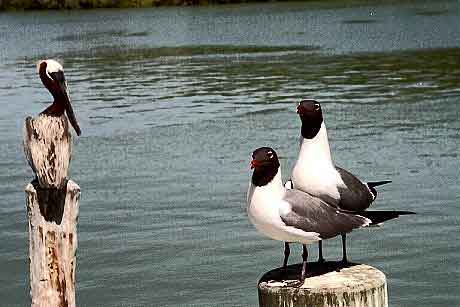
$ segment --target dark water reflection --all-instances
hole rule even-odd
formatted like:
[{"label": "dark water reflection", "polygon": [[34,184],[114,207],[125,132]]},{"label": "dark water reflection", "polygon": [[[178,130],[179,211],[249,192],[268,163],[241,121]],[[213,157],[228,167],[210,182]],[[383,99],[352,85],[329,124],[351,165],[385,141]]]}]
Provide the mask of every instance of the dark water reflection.
[{"label": "dark water reflection", "polygon": [[[383,187],[375,208],[382,209],[398,208],[417,211],[417,216],[386,224],[380,229],[363,230],[352,233],[349,250],[352,261],[374,265],[387,273],[391,306],[454,306],[460,304],[457,290],[460,273],[457,236],[459,224],[458,160],[460,97],[460,35],[458,29],[458,2],[419,2],[331,7],[320,4],[279,4],[180,9],[2,14],[0,20],[5,47],[0,53],[0,140],[2,147],[0,154],[0,230],[1,306],[22,306],[28,304],[26,220],[22,188],[32,175],[23,158],[20,136],[24,117],[44,109],[49,98],[35,73],[34,61],[46,56],[63,60],[75,110],[84,134],[76,140],[71,176],[82,188],[79,234],[77,299],[80,306],[252,306],[257,304],[256,282],[263,273],[281,264],[282,245],[258,235],[245,216],[245,194],[249,178],[248,159],[253,148],[269,144],[279,151],[286,177],[296,155],[299,124],[295,112],[295,103],[302,97],[314,97],[322,102],[336,162],[367,180],[393,179],[393,184]],[[325,242],[327,259],[338,259],[340,252],[339,239]],[[300,249],[292,251],[292,261],[300,261]],[[34,40],[39,32],[43,40]]]}]

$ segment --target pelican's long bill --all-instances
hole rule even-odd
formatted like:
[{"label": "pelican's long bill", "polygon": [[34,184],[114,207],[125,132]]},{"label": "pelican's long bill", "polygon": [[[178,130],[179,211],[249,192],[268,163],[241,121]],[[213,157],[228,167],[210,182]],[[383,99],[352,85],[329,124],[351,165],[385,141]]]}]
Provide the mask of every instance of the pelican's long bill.
[{"label": "pelican's long bill", "polygon": [[66,80],[65,79],[63,71],[59,71],[57,72],[50,73],[50,74],[52,78],[59,86],[60,92],[62,96],[62,102],[64,103],[64,107],[66,112],[66,114],[72,126],[75,130],[78,136],[79,135],[81,134],[81,131],[72,108],[70,97],[68,89]]}]

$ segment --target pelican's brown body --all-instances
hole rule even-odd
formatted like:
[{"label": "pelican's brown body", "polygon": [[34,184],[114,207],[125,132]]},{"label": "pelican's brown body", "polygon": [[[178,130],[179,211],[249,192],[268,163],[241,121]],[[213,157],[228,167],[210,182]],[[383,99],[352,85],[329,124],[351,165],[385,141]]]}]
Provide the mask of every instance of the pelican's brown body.
[{"label": "pelican's brown body", "polygon": [[36,174],[40,187],[45,188],[63,188],[66,184],[72,148],[71,135],[69,131],[69,126],[67,118],[64,114],[60,116],[49,116],[43,114],[34,119],[30,117],[26,118],[24,129],[24,151],[29,164]]}]

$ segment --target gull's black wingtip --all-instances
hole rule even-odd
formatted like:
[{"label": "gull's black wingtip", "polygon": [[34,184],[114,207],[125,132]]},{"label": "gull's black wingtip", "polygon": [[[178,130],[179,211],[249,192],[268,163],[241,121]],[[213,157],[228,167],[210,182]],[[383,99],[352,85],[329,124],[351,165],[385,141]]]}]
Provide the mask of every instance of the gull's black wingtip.
[{"label": "gull's black wingtip", "polygon": [[377,181],[371,182],[367,182],[367,185],[370,187],[374,187],[390,183],[393,181],[390,180],[386,180],[382,181]]},{"label": "gull's black wingtip", "polygon": [[371,226],[379,224],[389,220],[397,218],[402,215],[412,215],[417,213],[410,211],[395,211],[389,210],[387,211],[365,211],[358,213],[361,216],[363,216],[371,220]]},{"label": "gull's black wingtip", "polygon": [[394,211],[400,214],[398,215],[407,215],[416,214],[416,212],[408,211]]}]

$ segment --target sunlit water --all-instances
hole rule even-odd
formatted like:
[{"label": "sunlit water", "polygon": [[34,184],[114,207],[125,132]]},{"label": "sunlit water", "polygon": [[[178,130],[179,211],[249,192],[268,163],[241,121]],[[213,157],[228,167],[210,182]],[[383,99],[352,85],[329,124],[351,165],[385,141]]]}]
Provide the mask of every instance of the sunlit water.
[{"label": "sunlit water", "polygon": [[[76,140],[70,177],[82,187],[81,208],[78,228],[77,299],[78,306],[256,306],[257,300],[256,283],[263,273],[282,264],[282,243],[264,238],[249,224],[245,211],[245,195],[250,176],[249,161],[253,148],[269,145],[278,150],[286,179],[297,153],[299,122],[295,113],[296,102],[303,97],[314,97],[322,103],[335,161],[366,180],[394,180],[382,189],[373,208],[413,210],[419,214],[387,223],[379,229],[354,231],[348,240],[351,260],[372,265],[387,273],[391,306],[460,306],[459,281],[460,274],[459,211],[460,46],[460,1],[405,1],[391,4],[290,3],[189,8],[9,13],[0,13],[0,234],[0,295],[2,307],[29,305],[27,224],[23,189],[33,176],[23,157],[21,141],[23,118],[41,112],[51,99],[35,72],[35,62],[42,58],[56,58],[63,62],[75,110],[84,134]],[[341,258],[339,239],[324,242],[326,259],[335,260]],[[291,262],[301,261],[299,247],[291,252]],[[316,259],[316,247],[310,247],[312,261]]]}]

